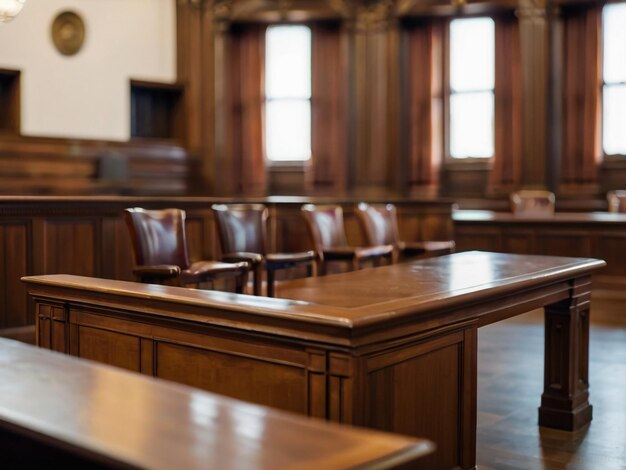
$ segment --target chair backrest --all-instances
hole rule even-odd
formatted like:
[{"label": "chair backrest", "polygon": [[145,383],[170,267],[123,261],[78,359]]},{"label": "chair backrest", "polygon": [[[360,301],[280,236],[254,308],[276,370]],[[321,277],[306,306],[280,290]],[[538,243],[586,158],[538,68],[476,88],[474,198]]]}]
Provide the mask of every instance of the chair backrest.
[{"label": "chair backrest", "polygon": [[185,211],[179,209],[147,210],[140,208],[130,208],[125,210],[125,219],[130,232],[137,266],[172,264],[178,266],[182,269],[187,269],[189,265],[187,253],[185,226]]},{"label": "chair backrest", "polygon": [[553,192],[540,190],[522,190],[510,194],[511,209],[514,214],[543,215],[550,215],[554,214],[555,206],[555,196]]},{"label": "chair backrest", "polygon": [[250,252],[266,255],[267,228],[268,210],[263,204],[216,204],[212,206],[215,215],[217,227],[223,253],[244,252]]},{"label": "chair backrest", "polygon": [[396,245],[399,241],[399,232],[398,228],[396,207],[392,204],[374,204],[372,205],[362,202],[356,207],[355,213],[365,236],[365,239],[368,245]]},{"label": "chair backrest", "polygon": [[331,205],[319,205],[307,204],[302,207],[302,213],[306,221],[313,242],[316,250],[320,253],[326,248],[344,246],[348,245],[344,227],[343,212],[341,206]]},{"label": "chair backrest", "polygon": [[609,212],[620,213],[626,213],[626,190],[619,190],[615,191],[612,191],[607,194],[608,206]]}]

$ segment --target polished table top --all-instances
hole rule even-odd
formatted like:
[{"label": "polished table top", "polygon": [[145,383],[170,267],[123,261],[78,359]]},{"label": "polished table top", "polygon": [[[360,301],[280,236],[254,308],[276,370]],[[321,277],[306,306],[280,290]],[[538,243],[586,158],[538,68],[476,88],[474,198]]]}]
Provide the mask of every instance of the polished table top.
[{"label": "polished table top", "polygon": [[[145,305],[147,300],[152,299],[161,303],[193,305],[200,307],[197,315],[169,310],[163,314],[169,317],[276,333],[279,325],[281,334],[340,343],[349,344],[351,336],[358,328],[376,325],[386,328],[392,323],[426,314],[442,313],[471,303],[491,301],[495,296],[512,295],[524,289],[540,288],[546,285],[589,274],[605,265],[603,261],[592,259],[518,255],[474,251],[328,276],[290,281],[279,289],[279,295],[286,299],[277,299],[127,282],[66,275],[31,276],[23,278],[32,287],[44,288],[50,286],[87,291],[95,297],[101,292],[103,297],[120,296],[126,304],[132,298],[138,307]],[[153,315],[160,315],[160,309],[153,309]],[[320,327],[312,330],[311,325]]]},{"label": "polished table top", "polygon": [[592,212],[557,212],[553,214],[514,214],[510,212],[497,212],[485,210],[455,210],[453,213],[453,222],[464,223],[482,222],[515,224],[538,223],[563,224],[578,223],[611,224],[626,224],[626,213]]},{"label": "polished table top", "polygon": [[91,457],[102,456],[140,468],[163,469],[181,468],[258,469],[329,469],[350,468],[375,463],[372,468],[387,468],[391,465],[408,461],[431,452],[434,448],[429,441],[333,424],[246,403],[183,386],[142,376],[115,368],[66,356],[5,339],[0,339],[0,428],[18,429],[46,440],[51,439],[71,449],[80,449]]}]

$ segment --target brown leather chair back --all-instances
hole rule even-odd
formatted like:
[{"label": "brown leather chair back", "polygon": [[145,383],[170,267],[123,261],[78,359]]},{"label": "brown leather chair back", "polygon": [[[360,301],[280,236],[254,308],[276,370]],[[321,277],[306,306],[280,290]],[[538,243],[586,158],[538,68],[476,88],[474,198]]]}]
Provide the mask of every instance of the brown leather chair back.
[{"label": "brown leather chair back", "polygon": [[619,190],[615,191],[612,191],[607,194],[608,206],[609,212],[618,213],[626,213],[626,190]]},{"label": "brown leather chair back", "polygon": [[554,214],[555,206],[555,194],[549,191],[535,190],[522,190],[512,193],[510,196],[511,207],[513,214],[536,215],[550,215]]},{"label": "brown leather chair back", "polygon": [[219,236],[223,253],[248,252],[266,255],[267,226],[268,210],[263,204],[216,204],[212,206],[214,212]]},{"label": "brown leather chair back", "polygon": [[187,269],[189,265],[187,250],[185,230],[185,211],[179,209],[147,210],[140,208],[130,208],[125,210],[125,219],[131,235],[137,266],[163,265],[167,264],[176,265],[183,269]]},{"label": "brown leather chair back", "polygon": [[355,213],[365,236],[366,241],[368,245],[396,245],[399,241],[399,232],[398,228],[396,207],[392,204],[378,204],[372,205],[361,202],[356,208]]},{"label": "brown leather chair back", "polygon": [[344,246],[348,245],[344,227],[343,212],[341,206],[331,205],[319,205],[307,204],[302,207],[302,213],[306,221],[313,242],[316,250],[319,254],[326,248]]}]

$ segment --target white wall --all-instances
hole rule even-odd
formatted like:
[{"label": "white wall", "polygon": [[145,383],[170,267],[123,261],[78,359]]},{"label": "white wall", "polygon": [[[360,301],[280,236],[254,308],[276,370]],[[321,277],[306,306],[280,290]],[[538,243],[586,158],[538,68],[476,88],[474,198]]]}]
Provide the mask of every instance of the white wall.
[{"label": "white wall", "polygon": [[[8,24],[0,24],[0,68],[18,69],[22,71],[21,82],[21,130],[23,135],[90,138],[113,140],[127,140],[130,135],[130,78],[168,82],[173,82],[176,77],[176,57],[175,0],[27,0],[24,8],[18,17]],[[82,16],[86,26],[86,38],[82,49],[74,56],[64,56],[57,52],[51,40],[51,24],[55,16],[63,10],[72,10]]]}]

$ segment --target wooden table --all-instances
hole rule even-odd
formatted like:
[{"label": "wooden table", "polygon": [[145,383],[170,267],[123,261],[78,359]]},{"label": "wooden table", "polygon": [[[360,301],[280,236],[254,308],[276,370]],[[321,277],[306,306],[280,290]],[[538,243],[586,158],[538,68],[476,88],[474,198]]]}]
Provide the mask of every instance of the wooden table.
[{"label": "wooden table", "polygon": [[0,339],[0,444],[3,468],[97,468],[204,469],[307,469],[392,468],[414,462],[434,448],[429,441],[333,424],[238,401],[187,387],[133,374],[114,368],[57,354],[10,340]]},{"label": "wooden table", "polygon": [[438,445],[436,453],[423,459],[423,468],[475,467],[476,422],[477,328],[539,307],[546,306],[546,335],[544,387],[539,414],[540,425],[575,431],[590,421],[592,412],[588,399],[588,340],[591,273],[605,265],[602,260],[512,255],[481,252],[467,252],[415,262],[291,282],[278,293],[295,300],[273,299],[62,275],[25,278],[37,314],[38,342],[41,346],[195,386],[245,400],[335,421],[430,438]]},{"label": "wooden table", "polygon": [[485,250],[509,253],[563,256],[592,257],[606,260],[607,266],[598,273],[595,280],[608,285],[618,283],[622,285],[626,279],[626,214],[602,212],[570,213],[556,213],[551,216],[529,215],[477,210],[458,210],[453,213],[455,237],[457,251],[476,250]]}]

